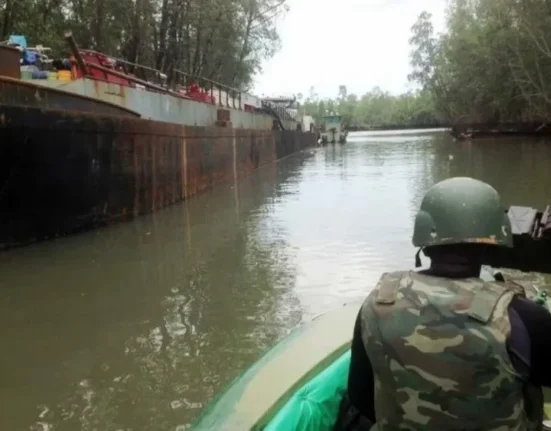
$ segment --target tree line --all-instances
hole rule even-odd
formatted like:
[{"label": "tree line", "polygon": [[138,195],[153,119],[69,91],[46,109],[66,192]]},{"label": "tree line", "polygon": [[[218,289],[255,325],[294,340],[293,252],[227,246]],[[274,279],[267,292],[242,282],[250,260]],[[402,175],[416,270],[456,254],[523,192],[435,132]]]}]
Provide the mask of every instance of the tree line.
[{"label": "tree line", "polygon": [[470,124],[528,123],[547,124],[551,118],[551,19],[551,1],[544,0],[450,0],[446,13],[445,30],[439,34],[435,33],[430,12],[422,12],[411,28],[410,47],[411,72],[407,79],[418,85],[419,90],[398,96],[393,96],[376,88],[362,96],[348,95],[342,85],[336,98],[319,100],[312,91],[303,104],[305,112],[319,120],[325,113],[338,112],[352,128],[363,128],[393,126],[408,126]]},{"label": "tree line", "polygon": [[443,34],[435,34],[430,14],[423,12],[412,28],[412,36],[410,40],[412,73],[409,78],[417,83],[432,96],[435,108],[452,124],[471,123],[526,123],[537,122],[546,123],[551,117],[551,31],[551,2],[544,0],[452,0],[447,11],[446,30]]},{"label": "tree line", "polygon": [[275,18],[289,9],[285,0],[0,0],[0,41],[7,40],[10,34],[23,34],[31,46],[39,45],[48,46],[59,55],[69,52],[62,36],[66,30],[71,29],[77,42],[82,48],[93,49],[137,63],[158,69],[170,77],[174,70],[181,70],[194,76],[201,76],[243,90],[248,89],[263,60],[272,56],[280,46],[279,38],[275,27]]},{"label": "tree line", "polygon": [[[341,85],[337,98],[319,98],[314,88],[310,88],[310,93],[302,103],[300,107],[302,113],[313,117],[317,124],[321,124],[323,116],[336,114],[340,115],[345,126],[350,130],[357,130],[417,127],[432,127],[444,125],[444,120],[435,109],[430,92],[424,91],[409,92],[398,96],[394,96],[377,87],[359,97],[355,94],[347,94],[347,86]],[[300,93],[297,97],[301,102],[304,97]]]},{"label": "tree line", "polygon": [[[339,112],[351,128],[472,123],[539,122],[546,123],[551,117],[551,54],[551,1],[543,0],[449,0],[445,32],[435,35],[431,14],[423,11],[411,28],[410,81],[418,85],[418,89],[398,96],[392,95],[376,87],[363,95],[348,94],[345,86],[341,86],[335,98],[320,99],[313,88],[302,103],[301,111],[318,119],[326,113]],[[24,34],[31,45],[49,46],[57,53],[68,52],[62,34],[70,28],[80,46],[97,50],[158,69],[170,76],[176,68],[195,76],[202,76],[247,91],[264,60],[271,57],[280,46],[274,18],[287,11],[286,0],[0,0],[0,40],[6,40],[10,34]]]}]

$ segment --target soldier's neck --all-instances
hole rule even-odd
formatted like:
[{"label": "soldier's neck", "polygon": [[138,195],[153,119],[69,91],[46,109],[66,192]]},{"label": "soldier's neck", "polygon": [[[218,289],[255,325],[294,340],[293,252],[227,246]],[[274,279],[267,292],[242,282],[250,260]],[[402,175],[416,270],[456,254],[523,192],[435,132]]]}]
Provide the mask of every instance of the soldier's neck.
[{"label": "soldier's neck", "polygon": [[471,262],[431,262],[430,268],[424,274],[440,277],[451,278],[463,278],[478,277],[480,276],[481,266]]}]

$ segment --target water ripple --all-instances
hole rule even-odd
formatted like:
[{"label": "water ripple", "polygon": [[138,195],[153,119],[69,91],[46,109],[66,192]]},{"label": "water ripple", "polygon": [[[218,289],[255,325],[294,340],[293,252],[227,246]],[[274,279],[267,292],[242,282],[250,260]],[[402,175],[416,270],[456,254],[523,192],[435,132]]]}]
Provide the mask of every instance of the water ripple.
[{"label": "water ripple", "polygon": [[[351,300],[364,298],[384,271],[413,268],[415,250],[411,243],[413,219],[424,192],[434,183],[449,176],[468,175],[488,181],[501,191],[507,204],[543,206],[551,194],[551,147],[543,142],[453,142],[445,132],[423,131],[352,133],[346,145],[331,145],[291,156],[237,183],[219,187],[181,205],[123,224],[10,252],[1,256],[0,325],[3,332],[0,403],[4,408],[0,429],[64,430],[184,430],[212,396],[299,323]],[[544,285],[548,278],[524,276],[523,282]]]}]

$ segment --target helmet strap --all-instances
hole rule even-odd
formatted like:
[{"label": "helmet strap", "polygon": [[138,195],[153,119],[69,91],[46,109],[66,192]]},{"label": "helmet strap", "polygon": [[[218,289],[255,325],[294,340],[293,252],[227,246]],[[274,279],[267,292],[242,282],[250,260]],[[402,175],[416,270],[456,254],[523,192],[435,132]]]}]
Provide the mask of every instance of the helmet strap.
[{"label": "helmet strap", "polygon": [[417,252],[415,256],[415,264],[416,268],[418,268],[422,266],[421,257],[420,259],[420,254],[422,250],[422,246]]}]

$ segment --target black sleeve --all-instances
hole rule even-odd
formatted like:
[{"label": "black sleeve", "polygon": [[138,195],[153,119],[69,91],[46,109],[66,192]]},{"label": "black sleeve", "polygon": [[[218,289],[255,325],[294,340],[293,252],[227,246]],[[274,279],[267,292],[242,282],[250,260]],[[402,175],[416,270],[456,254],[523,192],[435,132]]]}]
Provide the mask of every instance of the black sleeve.
[{"label": "black sleeve", "polygon": [[547,343],[551,342],[551,313],[544,307],[530,300],[523,298],[517,297],[513,299],[510,305],[517,313],[526,328],[530,341],[530,363],[529,380],[536,385],[542,386],[551,387],[551,345]]},{"label": "black sleeve", "polygon": [[364,347],[361,335],[361,323],[360,310],[355,323],[351,348],[351,361],[348,379],[348,395],[351,403],[367,418],[375,423],[374,390],[374,378],[371,364]]}]

